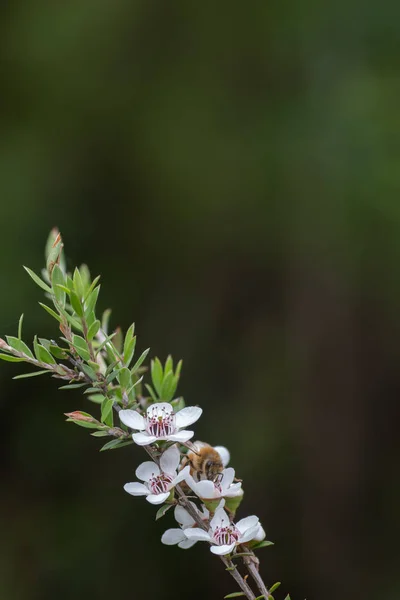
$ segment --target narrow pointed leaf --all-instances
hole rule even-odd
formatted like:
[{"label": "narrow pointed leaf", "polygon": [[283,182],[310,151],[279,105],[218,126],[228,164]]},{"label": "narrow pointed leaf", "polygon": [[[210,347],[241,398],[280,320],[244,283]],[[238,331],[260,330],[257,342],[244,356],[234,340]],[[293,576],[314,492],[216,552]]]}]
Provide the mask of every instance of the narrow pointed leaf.
[{"label": "narrow pointed leaf", "polygon": [[47,373],[49,373],[49,370],[39,370],[41,371],[36,371],[31,373],[27,373],[19,375],[13,377],[13,379],[20,379],[32,377],[41,375]]},{"label": "narrow pointed leaf", "polygon": [[6,336],[7,341],[9,346],[10,346],[14,349],[25,354],[30,358],[34,358],[33,354],[29,348],[21,339],[11,336]]},{"label": "narrow pointed leaf", "polygon": [[52,289],[30,269],[28,267],[24,266],[23,267],[37,285],[43,289],[45,291],[49,293],[52,293]]}]

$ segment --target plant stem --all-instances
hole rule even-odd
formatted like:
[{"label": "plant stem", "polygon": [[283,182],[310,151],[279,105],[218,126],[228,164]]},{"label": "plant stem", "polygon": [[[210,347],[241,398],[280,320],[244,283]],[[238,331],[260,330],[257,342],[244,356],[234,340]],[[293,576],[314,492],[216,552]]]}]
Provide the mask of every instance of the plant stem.
[{"label": "plant stem", "polygon": [[252,552],[249,556],[244,556],[243,560],[249,572],[256,584],[261,593],[266,600],[270,597],[268,590],[259,573],[257,566],[259,562],[257,557]]}]

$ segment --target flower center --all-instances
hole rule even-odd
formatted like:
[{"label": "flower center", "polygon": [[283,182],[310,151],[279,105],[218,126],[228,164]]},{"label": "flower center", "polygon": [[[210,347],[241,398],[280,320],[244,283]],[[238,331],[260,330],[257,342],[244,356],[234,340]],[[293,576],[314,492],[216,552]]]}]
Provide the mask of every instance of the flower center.
[{"label": "flower center", "polygon": [[219,545],[229,545],[233,543],[238,541],[240,536],[240,532],[234,524],[230,524],[227,526],[216,527],[213,533],[213,538],[215,542]]},{"label": "flower center", "polygon": [[149,479],[148,484],[150,490],[152,494],[156,494],[164,493],[169,491],[169,484],[173,481],[173,477],[167,474],[162,472],[157,476],[155,476]]},{"label": "flower center", "polygon": [[174,433],[176,429],[175,424],[175,416],[173,412],[167,412],[164,408],[160,410],[158,409],[153,409],[149,408],[146,418],[146,430],[149,435],[160,437],[165,437]]}]

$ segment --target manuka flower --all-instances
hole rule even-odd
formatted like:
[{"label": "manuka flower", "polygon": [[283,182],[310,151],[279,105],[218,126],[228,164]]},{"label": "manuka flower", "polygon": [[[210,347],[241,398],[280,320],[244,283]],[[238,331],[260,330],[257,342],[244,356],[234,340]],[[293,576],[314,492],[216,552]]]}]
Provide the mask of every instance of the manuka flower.
[{"label": "manuka flower", "polygon": [[[189,540],[182,529],[193,527],[197,524],[190,514],[181,506],[177,505],[174,510],[174,514],[176,521],[180,524],[181,528],[175,528],[166,530],[161,539],[161,542],[166,545],[173,545],[178,544],[178,547],[185,549],[192,547],[198,540]],[[198,510],[194,503],[189,502],[203,520],[207,520],[209,517],[209,512],[205,506],[202,512]]]},{"label": "manuka flower", "polygon": [[221,504],[217,509],[213,518],[210,523],[210,530],[207,532],[199,528],[184,528],[184,534],[189,540],[202,541],[208,541],[211,545],[211,552],[218,555],[226,555],[231,553],[237,545],[250,541],[259,531],[259,519],[255,516],[250,516],[240,520],[235,524],[230,522],[230,519]]},{"label": "manuka flower", "polygon": [[184,408],[175,414],[172,405],[165,402],[151,404],[147,409],[146,416],[140,415],[137,411],[128,409],[119,411],[119,416],[122,422],[132,429],[140,431],[131,435],[134,441],[137,445],[147,445],[162,440],[184,443],[194,436],[194,431],[180,430],[198,420],[202,413],[202,409],[198,407],[188,407]]},{"label": "manuka flower", "polygon": [[147,501],[153,504],[161,504],[169,497],[171,489],[177,484],[184,479],[190,468],[186,467],[177,474],[177,470],[180,460],[180,454],[177,446],[172,446],[161,455],[160,462],[160,467],[155,463],[151,461],[147,461],[141,464],[136,470],[136,477],[145,483],[133,482],[124,485],[125,491],[132,495],[136,496],[145,495]]},{"label": "manuka flower", "polygon": [[195,481],[189,472],[185,479],[187,484],[195,493],[199,498],[211,500],[215,500],[226,497],[231,498],[241,496],[243,492],[240,482],[236,483],[233,483],[235,472],[233,468],[229,467],[224,469],[215,479],[214,481],[207,480]]}]

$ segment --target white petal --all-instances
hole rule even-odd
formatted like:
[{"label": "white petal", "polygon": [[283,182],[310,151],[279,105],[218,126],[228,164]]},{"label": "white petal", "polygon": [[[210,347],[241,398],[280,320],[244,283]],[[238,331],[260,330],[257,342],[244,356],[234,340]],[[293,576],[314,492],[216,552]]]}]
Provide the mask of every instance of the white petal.
[{"label": "white petal", "polygon": [[230,460],[230,454],[227,448],[226,448],[222,446],[215,446],[214,448],[219,454],[221,458],[223,466],[226,467]]},{"label": "white petal", "polygon": [[195,523],[194,519],[191,516],[181,505],[177,505],[174,510],[174,516],[177,522],[181,524],[184,527],[190,527],[194,525]]},{"label": "white petal", "polygon": [[184,549],[188,549],[195,545],[197,541],[198,540],[193,540],[185,539],[185,540],[179,543],[178,546],[179,548]]},{"label": "white petal", "polygon": [[180,461],[180,453],[177,447],[174,445],[166,450],[162,455],[160,459],[160,466],[162,471],[166,473],[175,475],[178,466]]},{"label": "white petal", "polygon": [[136,433],[132,434],[132,438],[135,443],[141,446],[146,445],[148,445],[153,443],[158,439],[154,436],[150,436],[149,434],[139,432],[141,433]]},{"label": "white petal", "polygon": [[223,495],[229,498],[235,497],[243,495],[243,491],[241,487],[243,485],[240,483],[235,483],[237,484],[232,484],[229,488]]},{"label": "white petal", "polygon": [[164,438],[158,438],[161,439],[165,439],[169,441],[180,442],[178,443],[183,443],[187,441],[193,437],[194,433],[195,432],[187,430],[183,430],[171,435],[170,435]]},{"label": "white petal", "polygon": [[241,535],[239,539],[239,543],[244,543],[253,539],[257,535],[258,531],[258,523],[253,527],[247,529],[245,533]]},{"label": "white petal", "polygon": [[161,541],[163,544],[168,545],[174,545],[179,543],[183,541],[188,541],[186,537],[181,529],[175,529],[170,529],[166,530],[162,536]]},{"label": "white petal", "polygon": [[184,533],[185,535],[188,539],[192,539],[198,541],[211,541],[211,539],[210,534],[205,531],[199,528],[187,528],[189,529],[184,529]]},{"label": "white petal", "polygon": [[217,555],[225,555],[231,553],[235,546],[235,543],[233,543],[229,545],[214,545],[210,547],[211,552]]},{"label": "white petal", "polygon": [[136,496],[142,495],[146,495],[146,497],[149,493],[149,492],[148,488],[143,484],[138,482],[132,482],[124,485],[124,490],[130,494]]},{"label": "white petal", "polygon": [[231,467],[230,467],[223,470],[223,476],[221,482],[221,486],[223,493],[227,490],[232,483],[235,475],[235,470]]},{"label": "white petal", "polygon": [[229,517],[225,511],[222,507],[218,507],[215,512],[214,516],[210,523],[211,530],[215,530],[217,527],[221,527],[223,523],[226,525],[230,523]]},{"label": "white petal", "polygon": [[259,524],[257,530],[257,531],[253,539],[257,541],[258,542],[260,542],[264,540],[266,536],[266,533],[261,524]]},{"label": "white petal", "polygon": [[131,429],[140,430],[140,431],[145,429],[145,421],[142,415],[140,415],[137,411],[129,409],[119,411],[119,417],[122,422],[127,426],[131,428]]},{"label": "white petal", "polygon": [[196,489],[192,490],[201,498],[210,499],[217,498],[221,495],[215,487],[213,482],[208,480],[202,480],[196,484]]},{"label": "white petal", "polygon": [[200,417],[203,412],[201,408],[193,406],[194,407],[186,407],[179,411],[176,415],[176,425],[178,429],[183,428],[197,421]]},{"label": "white petal", "polygon": [[188,466],[183,469],[178,474],[173,480],[170,485],[171,489],[173,487],[185,479],[190,472],[190,467]]},{"label": "white petal", "polygon": [[151,405],[147,408],[147,410],[146,414],[151,417],[154,416],[158,417],[163,416],[167,414],[171,414],[173,412],[173,408],[171,404],[164,402],[160,402],[162,403],[155,403]]},{"label": "white petal", "polygon": [[137,478],[143,481],[149,481],[150,478],[155,475],[159,475],[160,470],[157,464],[151,461],[147,461],[140,464],[136,470],[135,474]]},{"label": "white petal", "polygon": [[155,494],[149,494],[146,498],[147,501],[152,504],[157,505],[162,503],[169,497],[170,493],[168,492],[163,492],[165,493]]},{"label": "white petal", "polygon": [[249,516],[240,520],[236,523],[236,527],[239,529],[240,533],[244,534],[249,528],[253,527],[259,523],[259,519],[258,517],[253,515],[254,516]]}]

